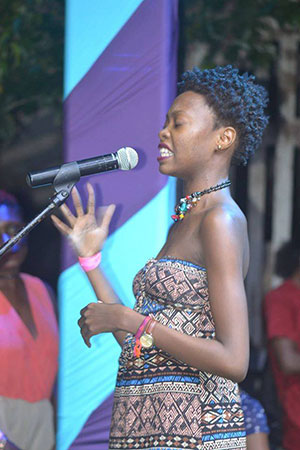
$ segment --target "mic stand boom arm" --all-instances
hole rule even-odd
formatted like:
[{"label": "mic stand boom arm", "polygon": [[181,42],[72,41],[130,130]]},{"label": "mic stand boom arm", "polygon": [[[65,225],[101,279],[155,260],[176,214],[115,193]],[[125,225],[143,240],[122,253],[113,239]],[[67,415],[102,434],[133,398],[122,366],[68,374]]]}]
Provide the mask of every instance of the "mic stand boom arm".
[{"label": "mic stand boom arm", "polygon": [[52,214],[54,210],[60,206],[66,201],[70,194],[72,189],[79,180],[80,178],[80,172],[78,164],[75,162],[70,162],[62,165],[53,182],[53,185],[55,192],[54,196],[50,200],[50,204],[42,211],[29,223],[22,228],[19,232],[0,247],[0,258],[6,253],[18,242],[28,234],[36,226],[47,217]]}]

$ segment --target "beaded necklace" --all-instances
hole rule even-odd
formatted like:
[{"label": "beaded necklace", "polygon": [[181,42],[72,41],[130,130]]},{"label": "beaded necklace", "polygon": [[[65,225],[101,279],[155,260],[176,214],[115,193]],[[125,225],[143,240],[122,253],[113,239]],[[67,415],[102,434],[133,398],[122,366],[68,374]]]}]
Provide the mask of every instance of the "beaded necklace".
[{"label": "beaded necklace", "polygon": [[217,185],[211,187],[202,191],[198,191],[184,197],[180,199],[179,203],[175,206],[175,214],[171,216],[175,222],[183,220],[186,214],[192,207],[196,206],[197,202],[200,200],[203,195],[211,193],[227,187],[231,185],[230,179]]}]

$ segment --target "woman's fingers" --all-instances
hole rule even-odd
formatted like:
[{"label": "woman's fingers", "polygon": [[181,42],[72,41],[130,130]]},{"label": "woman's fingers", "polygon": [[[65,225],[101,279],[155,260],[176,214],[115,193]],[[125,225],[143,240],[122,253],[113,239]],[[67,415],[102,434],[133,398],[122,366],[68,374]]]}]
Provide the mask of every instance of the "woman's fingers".
[{"label": "woman's fingers", "polygon": [[88,306],[89,305],[86,306],[80,310],[80,314],[82,317],[85,312],[86,310],[87,312]]},{"label": "woman's fingers", "polygon": [[84,215],[84,211],[82,205],[81,198],[78,191],[76,187],[74,186],[72,190],[72,198],[75,209],[78,217],[82,216]]},{"label": "woman's fingers", "polygon": [[91,316],[87,314],[86,313],[91,310],[95,310],[92,308],[98,303],[103,303],[101,302],[103,301],[99,300],[97,301],[99,302],[95,303],[94,302],[89,304],[85,307],[81,309],[80,314],[81,317],[79,318],[78,322],[77,322],[80,328],[80,332],[85,343],[88,347],[91,347],[90,338],[95,335],[95,332],[91,331],[91,322],[89,319]]},{"label": "woman's fingers", "polygon": [[74,224],[75,224],[76,218],[72,213],[68,206],[65,204],[63,204],[60,208],[66,220],[68,221],[72,228],[73,228]]},{"label": "woman's fingers", "polygon": [[78,321],[79,322],[77,322],[80,328],[82,328],[83,324],[84,325],[85,320],[82,316]]},{"label": "woman's fingers", "polygon": [[91,338],[89,337],[84,329],[85,328],[81,328],[80,332],[85,343],[90,349],[91,345],[89,340]]},{"label": "woman's fingers", "polygon": [[54,215],[51,215],[51,218],[55,226],[63,235],[68,236],[72,231],[73,230],[58,218]]},{"label": "woman's fingers", "polygon": [[89,333],[85,338],[85,342],[88,347],[90,348],[91,347],[90,338],[93,336]]},{"label": "woman's fingers", "polygon": [[95,214],[95,195],[93,187],[90,183],[87,183],[88,196],[87,211],[88,214],[93,215]]},{"label": "woman's fingers", "polygon": [[85,343],[89,348],[91,346],[89,341],[90,337],[91,337],[89,328],[87,324],[85,323],[85,319],[86,318],[82,317],[78,320],[78,324],[80,328],[80,332]]},{"label": "woman's fingers", "polygon": [[102,216],[102,220],[101,227],[105,228],[103,229],[108,229],[113,215],[116,207],[114,204],[110,204],[105,210]]},{"label": "woman's fingers", "polygon": [[[83,219],[86,220],[95,217],[95,195],[93,187],[90,183],[87,183],[88,195],[87,209],[87,213],[85,215],[81,200],[78,190],[74,187],[72,191],[72,197],[74,205],[76,211],[76,215],[73,214],[69,207],[64,203],[60,208],[64,217],[70,226],[70,228],[59,219],[57,218],[53,220],[54,223],[57,227],[63,234],[67,235],[74,229],[78,221],[81,225],[85,223],[79,221]],[[98,211],[98,218],[97,222],[99,227],[106,231],[108,230],[112,217],[116,208],[116,207],[113,203],[107,207],[100,207]]]}]

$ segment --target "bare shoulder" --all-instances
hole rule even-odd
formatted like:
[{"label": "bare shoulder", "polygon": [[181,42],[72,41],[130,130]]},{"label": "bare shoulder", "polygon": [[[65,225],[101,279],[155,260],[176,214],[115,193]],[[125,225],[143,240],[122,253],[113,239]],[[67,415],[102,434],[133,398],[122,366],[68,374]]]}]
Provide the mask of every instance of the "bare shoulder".
[{"label": "bare shoulder", "polygon": [[203,257],[207,266],[212,266],[221,265],[223,270],[227,269],[231,271],[233,266],[242,268],[244,278],[248,270],[249,262],[249,246],[247,228],[247,220],[242,212],[234,202],[232,203],[224,203],[215,205],[207,211],[202,221],[200,228],[200,236],[203,252]]},{"label": "bare shoulder", "polygon": [[215,205],[207,211],[203,219],[199,230],[202,236],[208,233],[220,233],[223,235],[227,233],[233,233],[239,236],[247,236],[247,221],[245,216],[239,207],[233,202],[231,203],[219,203]]}]

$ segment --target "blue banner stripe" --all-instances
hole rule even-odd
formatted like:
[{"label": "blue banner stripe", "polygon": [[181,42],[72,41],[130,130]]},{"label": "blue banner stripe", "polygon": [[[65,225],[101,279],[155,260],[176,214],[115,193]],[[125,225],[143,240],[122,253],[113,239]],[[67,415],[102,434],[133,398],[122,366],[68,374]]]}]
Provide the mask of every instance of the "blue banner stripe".
[{"label": "blue banner stripe", "polygon": [[110,0],[75,0],[67,0],[66,3],[65,64],[64,87],[64,97],[67,97],[72,90],[88,71],[97,59],[113,39],[143,1],[143,0]]}]

